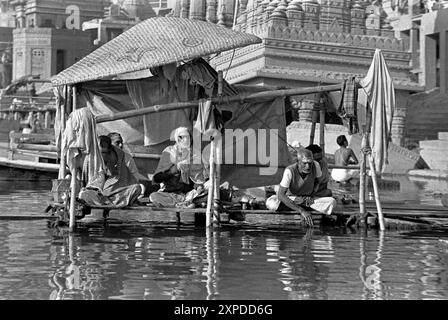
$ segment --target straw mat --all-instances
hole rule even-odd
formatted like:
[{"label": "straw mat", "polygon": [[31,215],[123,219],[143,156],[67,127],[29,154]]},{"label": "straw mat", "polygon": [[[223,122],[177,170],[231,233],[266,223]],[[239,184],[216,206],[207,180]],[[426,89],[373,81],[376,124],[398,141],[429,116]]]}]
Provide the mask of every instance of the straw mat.
[{"label": "straw mat", "polygon": [[137,71],[174,62],[179,62],[207,55],[253,44],[260,43],[261,39],[254,35],[231,30],[215,24],[203,21],[172,17],[154,17],[139,23],[115,38],[100,47],[70,67],[62,71],[52,79],[53,86],[89,81],[129,72]]}]

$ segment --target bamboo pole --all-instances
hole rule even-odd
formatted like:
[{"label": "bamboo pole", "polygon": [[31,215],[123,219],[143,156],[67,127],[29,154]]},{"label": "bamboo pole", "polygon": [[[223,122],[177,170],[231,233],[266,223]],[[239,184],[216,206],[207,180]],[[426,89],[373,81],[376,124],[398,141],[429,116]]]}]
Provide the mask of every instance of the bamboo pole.
[{"label": "bamboo pole", "polygon": [[208,227],[212,226],[213,221],[212,217],[213,213],[214,188],[215,172],[215,141],[213,137],[211,137],[211,146],[210,150],[209,167],[210,165],[209,172],[209,187],[207,200],[206,219],[206,227]]},{"label": "bamboo pole", "polygon": [[320,104],[320,111],[319,109],[320,117],[320,128],[319,126],[320,134],[320,146],[322,150],[322,156],[325,156],[325,112],[326,114],[325,106],[322,104]]},{"label": "bamboo pole", "polygon": [[72,96],[73,94],[72,103],[72,112],[77,109],[77,88],[75,84],[72,88]]},{"label": "bamboo pole", "polygon": [[317,120],[319,113],[319,104],[321,93],[320,95],[320,92],[315,94],[312,111],[312,123],[311,127],[310,136],[309,145],[314,144],[315,131]]},{"label": "bamboo pole", "polygon": [[366,118],[366,122],[363,128],[362,138],[361,143],[361,148],[362,154],[360,168],[360,179],[359,198],[360,216],[366,218],[366,208],[365,208],[367,189],[367,181],[366,177],[367,163],[368,159],[366,153],[362,151],[369,147],[369,136],[371,129],[372,115],[370,109],[370,107],[367,103]]},{"label": "bamboo pole", "polygon": [[77,170],[76,165],[74,165],[71,171],[70,195],[69,220],[69,231],[72,232],[75,230],[75,207],[76,201],[75,203],[76,197],[76,180]]},{"label": "bamboo pole", "polygon": [[[216,168],[215,179],[213,180],[214,186],[214,195],[213,206],[214,210],[213,218],[213,222],[218,223],[220,222],[220,216],[219,203],[220,199],[221,169],[222,143],[221,139],[217,136],[214,141],[215,143],[215,150],[216,154],[215,163]],[[223,90],[223,72],[219,70],[218,75],[218,97],[222,98]]]},{"label": "bamboo pole", "polygon": [[[66,117],[65,118],[66,113],[65,111],[68,98],[69,94],[68,93],[68,87],[66,87],[65,94],[65,100],[63,104],[61,104],[60,109],[60,113],[61,113],[60,117],[61,121],[60,126],[62,134],[65,131]],[[66,158],[65,156],[61,154],[60,161],[60,166],[58,175],[58,179],[64,179],[66,174]]]},{"label": "bamboo pole", "polygon": [[[364,154],[363,159],[367,157],[369,162],[369,166],[370,168],[375,200],[377,209],[378,216],[380,228],[381,232],[385,230],[384,219],[380,201],[379,192],[376,175],[375,167],[372,154],[370,153],[368,156]],[[363,142],[362,147],[370,149],[369,139],[369,135],[371,131],[372,113],[368,104],[366,116],[366,121],[365,134],[363,134]],[[368,184],[367,183],[365,178],[364,185]],[[365,173],[366,169],[365,167],[364,171]],[[364,194],[364,200],[365,198],[365,192]],[[364,189],[367,187],[365,185]],[[361,184],[360,187],[361,190]],[[365,166],[366,168],[366,163]]]},{"label": "bamboo pole", "polygon": [[356,170],[360,170],[360,165],[352,165],[346,166],[340,165],[328,164],[328,168],[331,169],[345,169]]},{"label": "bamboo pole", "polygon": [[313,144],[314,143],[315,131],[317,120],[318,115],[318,111],[313,105],[312,116],[312,123],[310,133],[309,145]]},{"label": "bamboo pole", "polygon": [[[340,91],[341,87],[339,84],[336,85],[321,86],[305,88],[299,88],[283,90],[273,90],[248,94],[244,94],[227,97],[216,97],[211,99],[212,104],[222,102],[228,103],[240,101],[241,103],[249,101],[268,99],[292,95],[301,95],[322,92]],[[132,110],[120,112],[113,114],[104,114],[96,116],[96,122],[99,123],[117,120],[139,116],[152,113],[169,111],[183,109],[194,108],[199,105],[199,100],[184,102],[177,102],[161,105],[156,105],[143,108],[136,110]]]}]

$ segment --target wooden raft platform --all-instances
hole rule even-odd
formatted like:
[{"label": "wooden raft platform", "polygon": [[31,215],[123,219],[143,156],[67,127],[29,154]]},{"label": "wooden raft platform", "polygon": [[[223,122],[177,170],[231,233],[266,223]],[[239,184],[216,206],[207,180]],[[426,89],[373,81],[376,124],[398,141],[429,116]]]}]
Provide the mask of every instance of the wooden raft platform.
[{"label": "wooden raft platform", "polygon": [[[448,208],[440,206],[416,204],[397,201],[385,202],[381,204],[387,229],[406,228],[404,229],[415,228],[448,227]],[[192,209],[180,208],[172,208],[150,207],[145,205],[122,208],[100,207],[92,207],[92,214],[77,221],[82,221],[89,217],[95,217],[106,209],[110,212],[104,217],[110,216],[119,219],[131,218],[129,219],[145,220],[149,218],[151,214],[156,214],[158,219],[165,214],[168,216],[174,214],[177,222],[181,222],[187,220],[201,221],[205,219],[206,208],[196,208]],[[256,215],[262,215],[264,223],[269,222],[266,216],[277,217],[294,217],[294,221],[301,225],[302,219],[299,212],[295,211],[279,211],[275,212],[260,209],[246,210],[231,208],[220,214],[220,222],[227,223],[238,215],[252,220]],[[332,215],[328,216],[322,214],[316,211],[310,211],[316,225],[320,224],[343,225],[350,216],[359,213],[359,205],[355,203],[347,204],[338,203]],[[8,215],[0,214],[0,220],[32,220],[45,219],[54,220],[59,217],[54,214],[32,214]],[[373,201],[366,202],[366,210],[369,214],[368,225],[373,227],[377,225],[376,216],[376,207]],[[242,219],[234,219],[238,222]]]}]

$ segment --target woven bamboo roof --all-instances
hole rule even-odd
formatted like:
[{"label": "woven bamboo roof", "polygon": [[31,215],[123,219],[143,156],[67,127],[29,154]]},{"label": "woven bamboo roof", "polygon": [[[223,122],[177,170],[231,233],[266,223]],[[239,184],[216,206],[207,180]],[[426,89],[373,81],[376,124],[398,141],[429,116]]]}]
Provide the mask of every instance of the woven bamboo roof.
[{"label": "woven bamboo roof", "polygon": [[171,63],[184,61],[203,56],[253,44],[261,43],[261,39],[254,35],[236,31],[209,22],[173,17],[154,17],[141,22],[100,47],[70,67],[62,71],[52,79],[53,86],[71,84],[99,79],[124,73],[142,70]]}]

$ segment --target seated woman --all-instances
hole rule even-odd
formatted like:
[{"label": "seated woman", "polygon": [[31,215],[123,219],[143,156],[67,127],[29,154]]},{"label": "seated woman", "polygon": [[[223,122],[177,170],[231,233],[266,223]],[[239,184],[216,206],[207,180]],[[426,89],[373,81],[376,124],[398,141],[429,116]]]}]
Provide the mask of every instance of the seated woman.
[{"label": "seated woman", "polygon": [[115,206],[120,207],[128,206],[134,204],[137,200],[139,196],[143,194],[143,188],[141,184],[139,184],[136,176],[126,162],[126,155],[122,150],[112,145],[111,140],[108,136],[99,136],[99,145],[105,165],[106,175],[106,180],[103,189],[103,195],[107,197]]},{"label": "seated woman", "polygon": [[190,208],[194,207],[193,199],[206,193],[207,188],[204,184],[208,178],[208,171],[202,158],[195,161],[194,155],[192,151],[192,141],[190,131],[185,127],[180,127],[175,130],[174,134],[175,144],[164,149],[160,161],[153,177],[153,182],[162,185],[159,191],[151,193],[149,197],[150,202],[156,206],[169,207],[185,207]]}]

